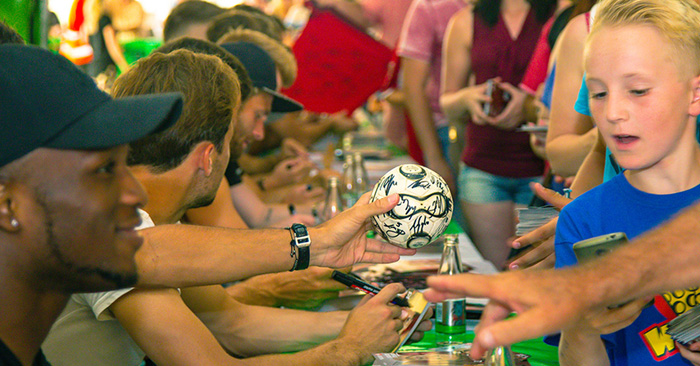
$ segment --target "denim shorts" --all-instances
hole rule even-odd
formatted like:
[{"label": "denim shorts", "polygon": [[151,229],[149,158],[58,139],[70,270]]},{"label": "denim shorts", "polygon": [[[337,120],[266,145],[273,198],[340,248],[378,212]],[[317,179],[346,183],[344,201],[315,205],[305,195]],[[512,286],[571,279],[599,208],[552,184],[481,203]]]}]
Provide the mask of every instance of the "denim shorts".
[{"label": "denim shorts", "polygon": [[471,203],[491,203],[507,201],[511,201],[521,205],[528,205],[533,197],[533,193],[529,187],[529,182],[540,182],[542,177],[516,178],[512,178],[495,175],[473,168],[461,164],[461,170],[458,178],[459,194],[459,199]]}]

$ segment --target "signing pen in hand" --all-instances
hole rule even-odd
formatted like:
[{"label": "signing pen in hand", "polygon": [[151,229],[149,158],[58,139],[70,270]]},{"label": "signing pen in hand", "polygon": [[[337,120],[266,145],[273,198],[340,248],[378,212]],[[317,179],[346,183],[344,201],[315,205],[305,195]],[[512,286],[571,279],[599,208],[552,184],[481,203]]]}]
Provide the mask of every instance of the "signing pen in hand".
[{"label": "signing pen in hand", "polygon": [[[335,280],[344,284],[352,288],[362,291],[366,293],[375,295],[379,293],[381,289],[368,283],[363,281],[358,278],[336,270],[334,270],[331,277]],[[390,302],[396,305],[403,307],[410,307],[408,301],[404,298],[397,296]]]}]

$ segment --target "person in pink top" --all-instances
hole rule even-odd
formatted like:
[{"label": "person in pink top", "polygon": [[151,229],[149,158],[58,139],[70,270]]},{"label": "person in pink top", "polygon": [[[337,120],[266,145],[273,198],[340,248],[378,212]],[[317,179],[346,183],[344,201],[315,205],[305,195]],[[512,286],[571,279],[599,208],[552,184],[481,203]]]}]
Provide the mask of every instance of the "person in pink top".
[{"label": "person in pink top", "polygon": [[448,122],[442,112],[439,104],[442,56],[443,35],[450,19],[456,12],[468,5],[469,1],[463,0],[414,0],[404,23],[397,53],[401,57],[403,77],[403,85],[408,113],[424,158],[425,164],[444,178],[454,193],[456,187],[455,180],[448,161],[447,149],[449,145]]}]

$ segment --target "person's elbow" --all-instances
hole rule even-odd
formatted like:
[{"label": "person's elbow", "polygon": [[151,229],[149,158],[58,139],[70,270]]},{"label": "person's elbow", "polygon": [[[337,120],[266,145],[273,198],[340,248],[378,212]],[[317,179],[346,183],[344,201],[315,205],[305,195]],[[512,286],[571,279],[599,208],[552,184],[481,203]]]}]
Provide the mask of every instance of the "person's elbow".
[{"label": "person's elbow", "polygon": [[554,173],[558,175],[567,177],[570,176],[575,176],[582,162],[583,161],[573,161],[574,159],[570,153],[571,149],[566,147],[567,144],[563,142],[561,138],[557,138],[547,141],[545,147],[545,153],[551,168]]},{"label": "person's elbow", "polygon": [[450,94],[442,94],[439,99],[440,108],[449,121],[459,121],[463,120],[468,111],[464,108],[458,107],[454,101],[454,96]]}]

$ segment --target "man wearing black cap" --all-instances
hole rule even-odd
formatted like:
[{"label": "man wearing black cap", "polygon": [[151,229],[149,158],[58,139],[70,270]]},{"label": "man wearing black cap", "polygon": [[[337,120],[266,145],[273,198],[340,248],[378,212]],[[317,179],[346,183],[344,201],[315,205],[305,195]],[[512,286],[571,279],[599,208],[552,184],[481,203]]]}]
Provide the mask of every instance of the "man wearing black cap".
[{"label": "man wearing black cap", "polygon": [[[311,313],[241,305],[229,297],[221,286],[174,289],[129,289],[103,293],[74,295],[53,329],[44,346],[48,359],[56,365],[139,365],[145,354],[157,364],[180,364],[217,365],[237,362],[227,352],[247,356],[304,349],[335,337],[343,330],[335,341],[296,355],[269,356],[266,361],[271,364],[328,364],[328,360],[340,361],[347,366],[366,362],[371,353],[390,349],[397,340],[401,309],[388,303],[403,287],[392,285],[357,309],[346,323],[347,312]],[[185,104],[181,119],[164,135],[154,135],[131,144],[128,161],[131,169],[153,198],[144,208],[155,226],[178,222],[185,210],[210,202],[221,180],[228,153],[227,141],[231,139],[233,115],[239,95],[230,90],[234,73],[215,57],[180,50],[167,54],[152,54],[115,81],[114,94],[119,97],[154,91],[180,91],[184,96]],[[247,362],[258,364],[266,360],[258,359]]]},{"label": "man wearing black cap", "polygon": [[51,325],[73,292],[107,290],[134,284],[137,278],[134,254],[143,242],[133,229],[141,222],[136,209],[146,203],[145,192],[126,167],[127,143],[168,127],[178,118],[183,103],[177,94],[142,96],[115,101],[97,88],[93,81],[63,58],[37,48],[17,45],[2,45],[0,49],[0,119],[3,131],[0,136],[0,296],[0,365],[46,365],[39,348]]},{"label": "man wearing black cap", "polygon": [[[252,43],[244,42],[237,42],[220,45],[241,61],[249,75],[253,84],[253,93],[244,101],[239,113],[237,126],[232,148],[232,158],[226,171],[226,175],[231,189],[231,196],[238,211],[250,227],[288,226],[295,222],[301,222],[310,225],[314,225],[314,219],[310,214],[310,207],[304,211],[300,206],[295,212],[291,212],[287,205],[277,204],[268,205],[261,201],[247,185],[243,184],[237,160],[253,140],[262,140],[264,136],[264,125],[270,112],[292,112],[301,110],[303,106],[297,102],[277,92],[277,72],[274,62],[267,52]],[[303,156],[295,158],[283,161],[283,174],[307,177],[312,163]],[[260,189],[266,189],[265,183],[259,181]],[[298,153],[307,153],[304,149]]]},{"label": "man wearing black cap", "polygon": [[[4,262],[0,265],[1,301],[0,339],[6,344],[0,352],[3,364],[27,364],[43,362],[38,347],[71,292],[106,290],[135,283],[134,250],[139,284],[155,286],[182,286],[221,283],[262,273],[286,270],[296,266],[295,257],[289,256],[289,232],[278,230],[247,232],[190,227],[175,228],[166,226],[141,231],[144,245],[133,229],[140,221],[134,210],[145,203],[144,191],[125,170],[126,143],[167,127],[179,116],[182,103],[177,95],[130,98],[116,102],[97,89],[93,81],[61,57],[32,47],[9,45],[0,48],[0,120],[4,124],[0,148],[0,256]],[[370,216],[387,211],[398,203],[396,197],[358,206],[332,223],[308,230],[314,245],[306,248],[304,259],[307,264],[343,267],[359,261],[381,262],[396,261],[399,255],[415,253],[363,238],[364,226]]]}]

